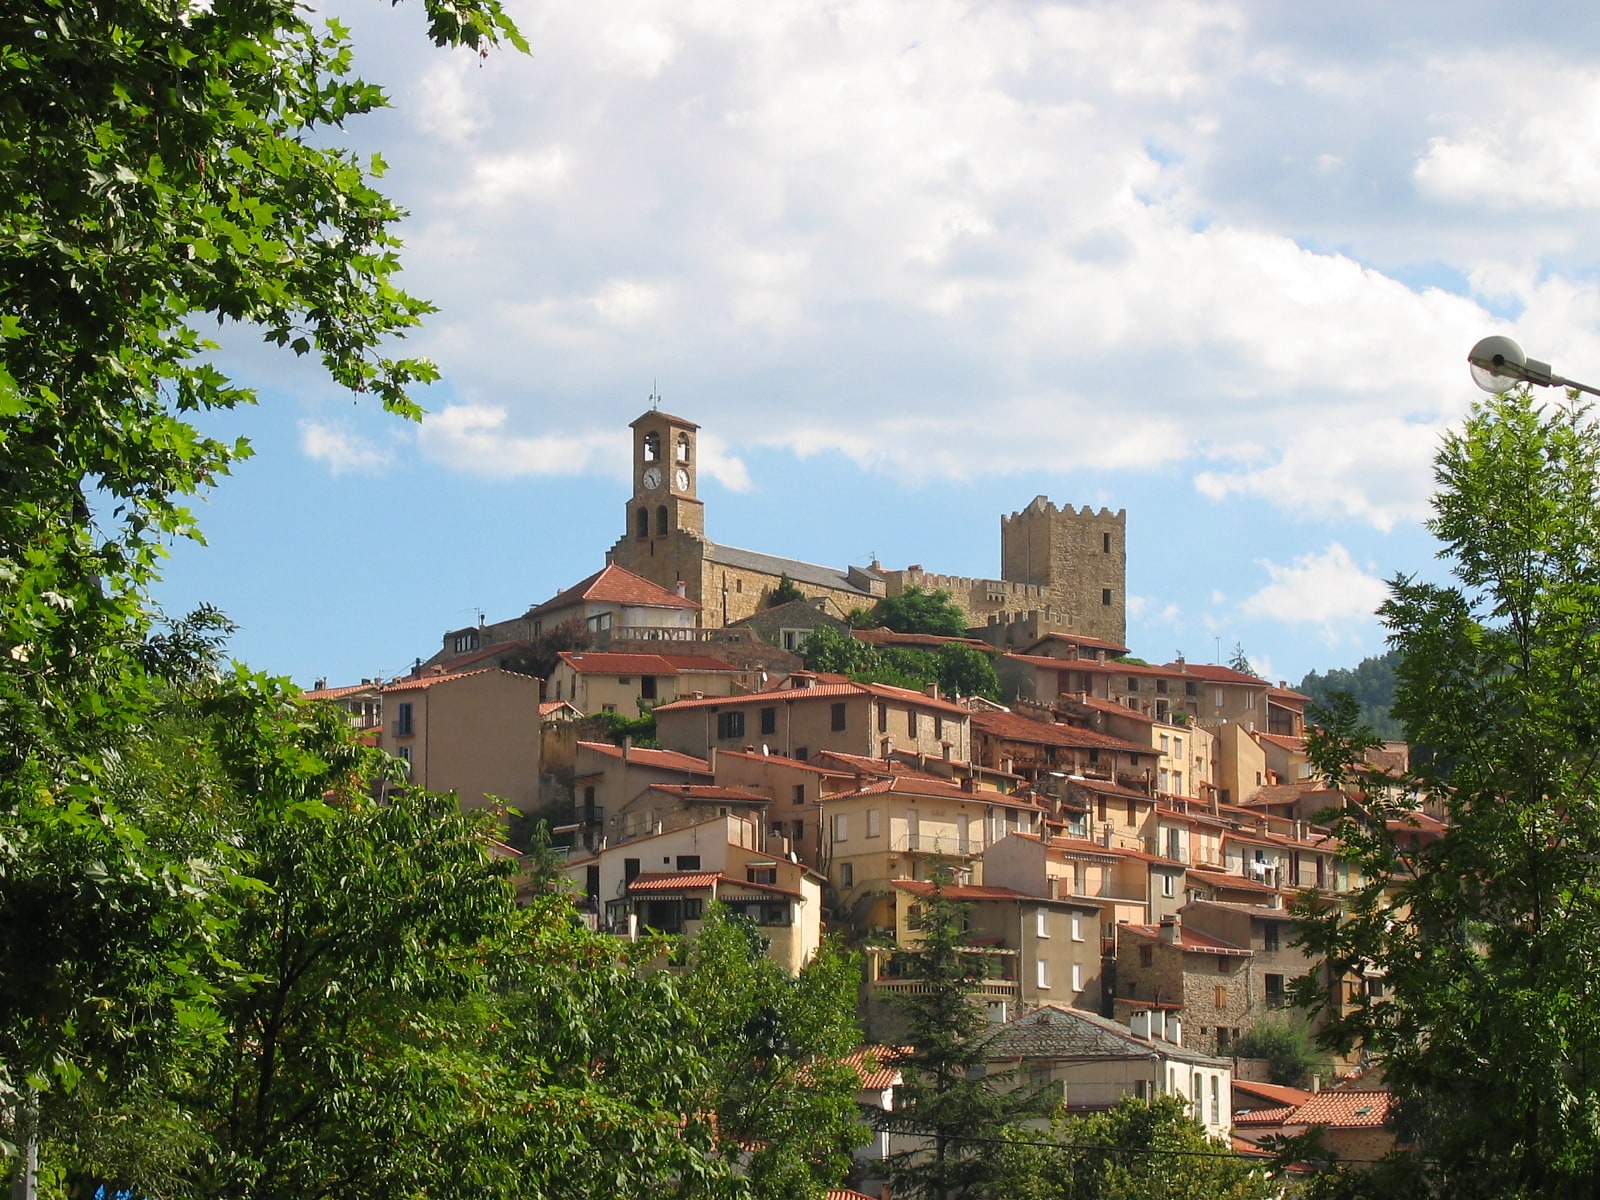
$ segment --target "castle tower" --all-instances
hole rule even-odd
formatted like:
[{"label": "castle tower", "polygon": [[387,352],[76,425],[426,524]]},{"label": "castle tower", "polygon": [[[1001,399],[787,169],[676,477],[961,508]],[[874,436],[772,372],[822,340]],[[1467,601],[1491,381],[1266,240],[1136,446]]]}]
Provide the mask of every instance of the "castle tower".
[{"label": "castle tower", "polygon": [[1072,631],[1124,645],[1126,632],[1126,510],[1059,509],[1042,495],[1021,511],[1001,518],[1003,580],[1037,585],[1048,590],[1051,604],[1070,616]]}]

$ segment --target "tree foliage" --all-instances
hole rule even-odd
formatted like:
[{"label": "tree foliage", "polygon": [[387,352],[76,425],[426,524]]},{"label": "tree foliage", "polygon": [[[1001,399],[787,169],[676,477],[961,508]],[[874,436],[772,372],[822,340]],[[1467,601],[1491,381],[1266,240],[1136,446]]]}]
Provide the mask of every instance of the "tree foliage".
[{"label": "tree foliage", "polygon": [[899,633],[919,633],[957,637],[964,636],[968,627],[967,615],[954,604],[950,592],[943,590],[927,591],[913,584],[896,595],[882,597],[867,613],[862,627],[871,628],[884,627]]},{"label": "tree foliage", "polygon": [[990,655],[962,643],[947,643],[936,650],[902,646],[878,647],[827,627],[818,627],[808,636],[803,655],[808,670],[841,674],[861,682],[877,682],[919,691],[936,684],[944,695],[955,696],[981,695],[994,700],[999,698],[999,680]]},{"label": "tree foliage", "polygon": [[1388,740],[1405,740],[1405,730],[1391,714],[1396,684],[1396,670],[1399,662],[1398,651],[1391,649],[1382,655],[1364,658],[1353,668],[1333,668],[1324,673],[1308,672],[1298,685],[1297,690],[1311,697],[1314,702],[1325,703],[1337,692],[1349,693],[1358,704],[1363,722],[1379,737]]},{"label": "tree foliage", "polygon": [[1163,1096],[1149,1102],[1127,1096],[1112,1110],[1056,1119],[1047,1136],[1038,1142],[1018,1138],[1006,1149],[1007,1182],[1002,1194],[1010,1200],[1207,1200],[1275,1200],[1283,1191],[1261,1167],[1233,1155],[1227,1146],[1210,1139],[1179,1097]]},{"label": "tree foliage", "polygon": [[787,572],[780,575],[779,583],[772,589],[767,601],[767,607],[777,607],[783,604],[806,599],[805,595],[787,574]]},{"label": "tree foliage", "polygon": [[1306,1022],[1299,1015],[1287,1011],[1261,1017],[1236,1042],[1232,1053],[1237,1057],[1267,1060],[1270,1083],[1301,1088],[1308,1085],[1313,1074],[1321,1073],[1326,1077],[1331,1076],[1331,1063],[1325,1054],[1319,1052]]},{"label": "tree foliage", "polygon": [[[1300,936],[1341,977],[1381,974],[1387,997],[1360,996],[1349,1014],[1329,1013],[1334,1044],[1359,1044],[1380,1057],[1398,1099],[1400,1131],[1418,1147],[1436,1195],[1522,1197],[1591,1195],[1600,1166],[1600,1029],[1590,1017],[1600,986],[1600,962],[1589,952],[1600,926],[1600,794],[1593,713],[1600,709],[1600,508],[1600,437],[1586,411],[1569,406],[1542,410],[1523,392],[1485,402],[1446,441],[1436,460],[1433,531],[1454,577],[1447,585],[1397,577],[1380,612],[1398,656],[1394,715],[1435,753],[1398,786],[1352,766],[1371,734],[1355,728],[1353,702],[1314,742],[1315,761],[1331,782],[1356,790],[1361,804],[1343,816],[1337,830],[1370,883],[1350,897],[1347,914],[1310,907]],[[1439,839],[1413,847],[1394,837],[1424,800],[1448,813],[1449,826]]]}]

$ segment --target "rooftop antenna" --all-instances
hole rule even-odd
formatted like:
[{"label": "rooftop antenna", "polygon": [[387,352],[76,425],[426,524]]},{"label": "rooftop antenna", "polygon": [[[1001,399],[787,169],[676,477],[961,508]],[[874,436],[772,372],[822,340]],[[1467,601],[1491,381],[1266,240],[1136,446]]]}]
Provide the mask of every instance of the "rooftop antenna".
[{"label": "rooftop antenna", "polygon": [[661,398],[659,396],[655,379],[653,377],[652,384],[652,390],[649,399],[652,411],[659,411]]}]

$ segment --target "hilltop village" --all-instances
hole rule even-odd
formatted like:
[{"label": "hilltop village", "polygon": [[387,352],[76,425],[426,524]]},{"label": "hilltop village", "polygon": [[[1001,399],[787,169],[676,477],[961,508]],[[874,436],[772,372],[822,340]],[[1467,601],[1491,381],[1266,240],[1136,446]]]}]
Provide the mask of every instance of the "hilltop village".
[{"label": "hilltop village", "polygon": [[[1224,665],[1132,660],[1126,641],[1126,514],[1033,501],[1001,520],[1001,579],[976,579],[877,564],[831,568],[717,543],[698,492],[697,425],[651,410],[633,422],[633,482],[616,539],[593,574],[515,617],[446,632],[405,677],[313,689],[407,766],[415,785],[456,793],[463,804],[554,814],[576,911],[589,926],[627,938],[644,929],[692,935],[713,900],[751,919],[783,966],[797,971],[832,931],[864,949],[861,1017],[869,1038],[891,1044],[897,1033],[891,995],[912,985],[897,964],[939,867],[954,871],[946,893],[970,906],[970,929],[990,968],[975,998],[997,1026],[995,1057],[1061,1089],[1068,1107],[1108,1107],[1124,1096],[1179,1095],[1210,1132],[1247,1152],[1262,1138],[1318,1128],[1341,1155],[1373,1159],[1390,1147],[1386,1094],[1350,1060],[1308,1091],[1267,1083],[1259,1070],[1232,1057],[1236,1042],[1289,1003],[1289,983],[1315,967],[1290,941],[1290,898],[1308,888],[1333,901],[1362,885],[1313,815],[1346,802],[1314,779],[1305,751],[1305,695]],[[966,646],[993,661],[999,700],[856,681],[805,669],[805,644],[822,627],[877,646]],[[850,628],[848,615],[914,589],[947,593],[969,625],[961,638]],[[1335,1008],[1384,988],[1381,978],[1321,978]],[[654,747],[608,736],[617,719],[654,716]],[[863,1075],[863,1104],[890,1104],[895,1072]],[[1400,837],[1428,840],[1442,827],[1425,814]],[[1405,746],[1389,745],[1375,765],[1404,768]]]}]

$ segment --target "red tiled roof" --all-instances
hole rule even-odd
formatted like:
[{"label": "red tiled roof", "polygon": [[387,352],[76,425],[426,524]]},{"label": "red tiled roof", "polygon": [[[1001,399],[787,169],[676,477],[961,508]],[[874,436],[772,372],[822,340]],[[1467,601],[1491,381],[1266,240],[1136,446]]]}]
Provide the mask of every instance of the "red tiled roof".
[{"label": "red tiled roof", "polygon": [[1023,651],[1030,651],[1042,644],[1052,641],[1058,641],[1077,646],[1114,651],[1118,654],[1126,654],[1129,648],[1116,643],[1088,636],[1062,632],[1045,633],[1025,647]]},{"label": "red tiled roof", "polygon": [[719,872],[711,871],[694,872],[674,872],[640,873],[628,885],[628,892],[691,890],[705,890],[714,888],[721,876]]},{"label": "red tiled roof", "polygon": [[665,589],[615,564],[609,564],[599,571],[530,610],[526,616],[533,616],[571,606],[582,601],[687,609],[699,609],[701,605]]},{"label": "red tiled roof", "polygon": [[1057,698],[1062,701],[1069,701],[1112,716],[1129,718],[1138,722],[1151,725],[1157,724],[1157,718],[1110,700],[1081,694],[1070,694]]},{"label": "red tiled roof", "polygon": [[1285,1121],[1286,1125],[1316,1125],[1341,1128],[1382,1126],[1386,1121],[1391,1105],[1391,1095],[1387,1090],[1377,1091],[1323,1091],[1302,1105]]},{"label": "red tiled roof", "polygon": [[[893,1065],[902,1052],[893,1047],[877,1045],[859,1047],[840,1060],[842,1064],[854,1067],[861,1076],[861,1086],[863,1090],[876,1091],[895,1086],[900,1077],[899,1069]],[[839,1195],[849,1195],[847,1191]],[[836,1193],[830,1192],[830,1197]]]},{"label": "red tiled roof", "polygon": [[[942,896],[957,901],[1008,900],[1032,900],[1043,899],[1008,887],[973,885],[959,885],[951,884],[942,888]],[[930,882],[900,879],[892,881],[894,887],[925,897],[932,894],[934,885]]]},{"label": "red tiled roof", "polygon": [[1277,735],[1258,731],[1256,736],[1260,741],[1271,744],[1290,751],[1304,751],[1306,744],[1306,739],[1302,736],[1295,736]]},{"label": "red tiled roof", "polygon": [[376,691],[381,688],[381,684],[364,683],[353,685],[309,689],[302,692],[299,698],[310,700],[324,700],[335,699],[363,691]]},{"label": "red tiled roof", "polygon": [[747,788],[726,786],[665,783],[655,783],[648,789],[669,794],[686,800],[719,801],[768,804],[772,800],[767,795]]},{"label": "red tiled roof", "polygon": [[855,1190],[847,1188],[836,1188],[828,1190],[825,1194],[825,1200],[874,1200],[870,1196]]},{"label": "red tiled roof", "polygon": [[1097,795],[1133,799],[1147,803],[1156,803],[1155,798],[1145,793],[1119,785],[1109,781],[1087,777],[1075,778],[1068,775],[1068,782]]},{"label": "red tiled roof", "polygon": [[1247,1111],[1235,1113],[1232,1118],[1232,1123],[1236,1126],[1283,1126],[1295,1113],[1298,1106],[1292,1104],[1257,1108]]},{"label": "red tiled roof", "polygon": [[1080,727],[1058,723],[1037,721],[1013,713],[975,712],[971,714],[972,728],[989,736],[1009,741],[1051,745],[1067,748],[1104,749],[1154,756],[1155,752],[1151,747]]},{"label": "red tiled roof", "polygon": [[[706,760],[674,751],[632,747],[629,751],[629,760],[632,764],[662,769],[684,771],[709,777],[711,773],[709,764]],[[580,741],[577,746],[620,760],[623,752],[621,747],[614,744]]]},{"label": "red tiled roof", "polygon": [[563,710],[569,710],[578,716],[583,716],[582,711],[567,701],[559,700],[541,702],[539,706],[539,713],[541,717],[547,717]]},{"label": "red tiled roof", "polygon": [[941,779],[918,775],[896,775],[873,781],[853,791],[822,797],[824,803],[834,803],[862,796],[891,794],[953,800],[1037,810],[1038,806],[1034,801],[1021,798],[1013,794],[984,789],[966,791],[958,785]]},{"label": "red tiled roof", "polygon": [[849,777],[854,773],[850,771],[830,769],[819,765],[812,761],[789,758],[781,755],[719,749],[718,754],[719,760],[723,758],[736,758],[774,764],[786,768],[804,771],[816,774],[844,778]]},{"label": "red tiled roof", "polygon": [[688,672],[738,674],[742,670],[724,661],[705,656],[614,652],[559,652],[559,658],[579,674],[632,675],[675,675]]},{"label": "red tiled roof", "polygon": [[1270,700],[1297,700],[1303,702],[1310,702],[1313,697],[1285,687],[1270,688],[1268,694]]},{"label": "red tiled roof", "polygon": [[1070,838],[1054,838],[1046,842],[1046,849],[1059,852],[1069,857],[1086,857],[1103,860],[1108,859],[1114,860],[1116,856],[1106,847],[1098,843],[1084,839]]},{"label": "red tiled roof", "polygon": [[537,687],[539,681],[530,676],[520,676],[510,672],[501,672],[494,668],[481,668],[477,670],[426,676],[415,679],[408,679],[385,685],[381,690],[386,695],[393,692],[424,689],[435,685],[493,672],[514,678],[522,679]]},{"label": "red tiled roof", "polygon": [[[1184,927],[1179,927],[1179,945],[1184,952],[1207,953],[1230,957],[1249,957],[1254,955],[1250,949],[1241,947],[1222,939]],[[1160,928],[1156,926],[1130,924],[1119,927],[1124,931],[1155,939],[1160,939]]]},{"label": "red tiled roof", "polygon": [[708,697],[701,699],[682,699],[656,707],[655,712],[672,712],[716,705],[770,705],[779,699],[786,702],[809,701],[866,695],[899,701],[923,709],[933,710],[964,718],[972,715],[967,708],[919,692],[886,685],[848,681],[839,683],[820,683],[811,687],[795,687],[724,697]]},{"label": "red tiled roof", "polygon": [[1209,664],[1181,663],[1174,662],[1157,669],[1162,674],[1169,676],[1179,676],[1214,683],[1271,686],[1268,681],[1256,676],[1237,671],[1229,667]]},{"label": "red tiled roof", "polygon": [[1234,1077],[1232,1084],[1234,1106],[1239,1107],[1243,1103],[1262,1101],[1279,1106],[1297,1107],[1311,1099],[1315,1093],[1303,1089],[1263,1082],[1241,1080]]},{"label": "red tiled roof", "polygon": [[488,645],[438,662],[433,664],[447,672],[458,671],[472,664],[500,654],[530,647],[531,643],[525,640],[515,640]]},{"label": "red tiled roof", "polygon": [[1228,890],[1237,890],[1268,895],[1279,895],[1278,889],[1267,885],[1249,880],[1242,876],[1233,874],[1220,870],[1211,870],[1195,866],[1189,866],[1188,873],[1196,882]]}]

